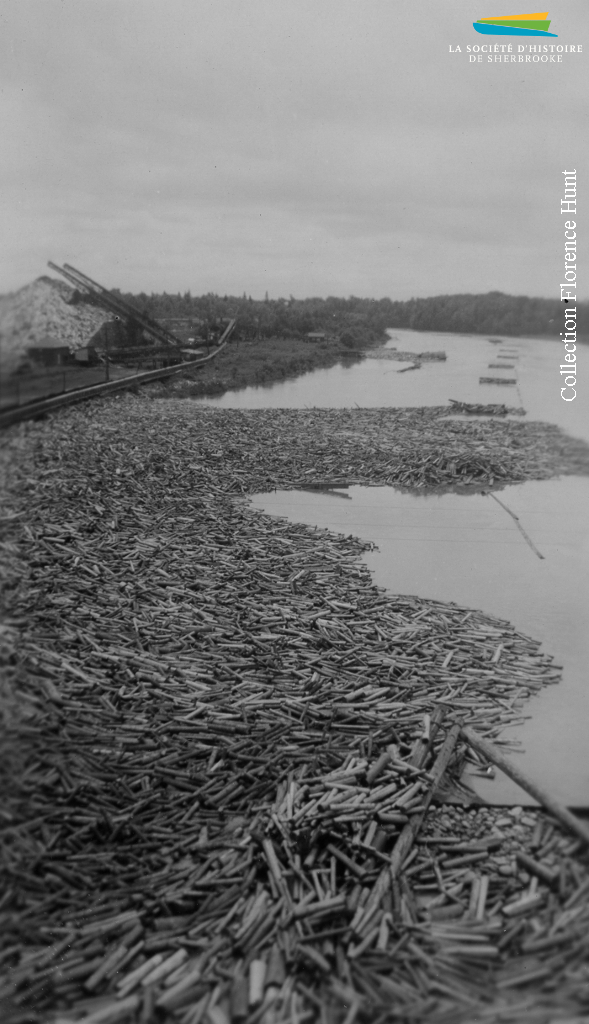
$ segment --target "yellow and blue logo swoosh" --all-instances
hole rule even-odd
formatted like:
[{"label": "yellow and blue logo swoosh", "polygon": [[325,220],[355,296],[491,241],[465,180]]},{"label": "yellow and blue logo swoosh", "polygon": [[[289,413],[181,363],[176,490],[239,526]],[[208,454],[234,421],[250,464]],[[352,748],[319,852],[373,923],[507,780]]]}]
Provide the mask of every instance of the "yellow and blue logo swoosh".
[{"label": "yellow and blue logo swoosh", "polygon": [[491,18],[483,18],[472,24],[476,31],[482,34],[501,35],[553,37],[558,35],[548,31],[551,23],[548,19],[548,11],[535,13]]}]

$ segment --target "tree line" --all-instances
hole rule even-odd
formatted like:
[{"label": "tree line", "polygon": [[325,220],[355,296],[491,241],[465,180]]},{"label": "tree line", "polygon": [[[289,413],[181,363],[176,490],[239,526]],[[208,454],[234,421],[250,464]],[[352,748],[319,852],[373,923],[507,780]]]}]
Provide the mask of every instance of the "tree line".
[{"label": "tree line", "polygon": [[[351,347],[369,337],[381,336],[387,328],[410,328],[415,330],[481,334],[548,336],[558,337],[563,320],[563,305],[557,300],[508,295],[497,291],[481,294],[444,295],[398,302],[390,299],[340,298],[335,297],[298,299],[293,297],[273,299],[255,300],[245,295],[238,297],[211,293],[193,297],[189,291],[182,294],[124,294],[124,298],[157,319],[182,318],[193,321],[196,334],[227,318],[237,318],[239,333],[244,337],[303,337],[312,331],[323,331],[330,337],[336,336]],[[578,316],[589,305],[578,303]]]}]

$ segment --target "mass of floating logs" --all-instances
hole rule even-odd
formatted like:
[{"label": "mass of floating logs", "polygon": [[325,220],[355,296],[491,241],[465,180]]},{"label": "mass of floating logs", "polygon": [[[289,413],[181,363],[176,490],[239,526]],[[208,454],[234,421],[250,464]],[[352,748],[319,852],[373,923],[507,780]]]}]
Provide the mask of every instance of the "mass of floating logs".
[{"label": "mass of floating logs", "polygon": [[452,399],[448,399],[452,407],[452,412],[457,412],[469,415],[490,415],[494,416],[517,415],[525,415],[525,410],[521,408],[514,408],[498,403],[492,404],[470,403],[462,402]]},{"label": "mass of floating logs", "polygon": [[380,481],[388,475],[421,484],[430,465],[452,487],[458,464],[484,479],[495,472],[503,449],[506,477],[544,475],[568,462],[570,444],[556,428],[511,422],[453,423],[434,410],[204,411],[187,402],[153,401],[127,396],[17,427],[5,434],[2,526],[7,614],[0,640],[5,668],[1,686],[3,803],[0,815],[5,886],[0,902],[0,1003],[3,1023],[182,1024],[440,1021],[549,1021],[563,1007],[571,1016],[587,1003],[589,872],[582,843],[541,810],[478,807],[459,780],[466,763],[475,774],[489,775],[490,761],[459,735],[459,727],[498,742],[506,725],[520,722],[526,698],[559,679],[559,667],[506,622],[452,604],[387,594],[373,585],[356,540],[257,514],[238,494],[302,477]]},{"label": "mass of floating logs", "polygon": [[365,351],[364,354],[366,358],[375,359],[385,359],[397,361],[408,361],[413,362],[417,360],[422,362],[427,361],[445,361],[447,357],[444,351],[407,352],[400,351],[395,348],[384,347]]},{"label": "mass of floating logs", "polygon": [[490,377],[492,376],[483,376],[479,378],[479,384],[491,384],[510,385],[514,385],[517,383],[516,378]]}]

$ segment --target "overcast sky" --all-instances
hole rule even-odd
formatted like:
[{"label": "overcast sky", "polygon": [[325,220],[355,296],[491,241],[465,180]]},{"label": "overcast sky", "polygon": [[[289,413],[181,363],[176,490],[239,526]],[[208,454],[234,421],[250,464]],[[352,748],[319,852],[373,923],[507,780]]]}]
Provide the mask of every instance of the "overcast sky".
[{"label": "overcast sky", "polygon": [[[130,290],[283,296],[348,295],[400,298],[446,293],[501,290],[514,294],[557,296],[562,264],[561,170],[586,167],[588,54],[568,54],[557,64],[469,64],[465,46],[489,41],[473,31],[472,20],[525,8],[482,0],[163,0],[0,0],[0,132],[0,194],[3,228],[0,292],[15,289],[46,272],[46,261],[70,262],[108,286]],[[553,44],[589,44],[587,0],[551,0]]]}]

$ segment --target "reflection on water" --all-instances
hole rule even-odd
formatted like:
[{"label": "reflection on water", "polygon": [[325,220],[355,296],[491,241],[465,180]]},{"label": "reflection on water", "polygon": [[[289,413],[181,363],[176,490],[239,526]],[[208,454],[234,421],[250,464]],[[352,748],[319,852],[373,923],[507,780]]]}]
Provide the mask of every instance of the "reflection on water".
[{"label": "reflection on water", "polygon": [[[523,727],[516,727],[511,733],[522,741],[526,753],[514,755],[525,769],[569,805],[589,806],[589,761],[586,731],[589,720],[589,632],[586,625],[589,602],[589,531],[584,510],[589,506],[589,477],[571,477],[507,487],[501,491],[501,499],[517,516],[544,559],[540,560],[525,541],[512,518],[493,499],[482,495],[408,495],[390,488],[350,487],[351,502],[328,495],[300,491],[263,494],[254,497],[254,505],[267,513],[361,537],[378,545],[378,550],[364,556],[377,584],[397,593],[454,602],[510,620],[520,631],[543,641],[543,650],[564,666],[563,683],[549,688],[528,702],[523,713],[532,716]],[[497,803],[521,802],[521,790],[499,773],[495,782],[477,779],[474,786],[487,800]]]}]

